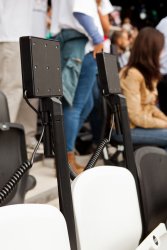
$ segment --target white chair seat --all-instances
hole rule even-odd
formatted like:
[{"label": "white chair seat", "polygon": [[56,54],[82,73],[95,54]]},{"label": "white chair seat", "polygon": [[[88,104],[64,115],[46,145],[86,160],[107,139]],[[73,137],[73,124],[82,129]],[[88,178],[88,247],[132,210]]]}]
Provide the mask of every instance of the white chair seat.
[{"label": "white chair seat", "polygon": [[21,205],[12,205],[8,206],[0,207],[0,235],[1,249],[4,250],[55,250],[70,250],[68,235],[66,224],[64,217],[58,209],[52,206],[46,205],[40,205],[25,204]]}]

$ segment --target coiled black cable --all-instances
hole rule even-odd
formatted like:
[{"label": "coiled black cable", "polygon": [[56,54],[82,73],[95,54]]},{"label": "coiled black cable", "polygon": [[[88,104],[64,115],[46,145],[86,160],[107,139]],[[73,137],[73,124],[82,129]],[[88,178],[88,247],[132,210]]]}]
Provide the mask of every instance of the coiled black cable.
[{"label": "coiled black cable", "polygon": [[109,137],[102,140],[102,141],[97,148],[94,154],[93,154],[86,167],[85,170],[89,169],[95,166],[95,164],[97,161],[99,157],[102,152],[103,149],[109,142],[110,144],[111,136],[114,124],[114,114],[112,118],[111,128],[109,133]]},{"label": "coiled black cable", "polygon": [[86,170],[91,168],[94,167],[99,157],[102,152],[103,148],[111,141],[107,138],[106,138],[104,139],[103,139],[101,143],[99,145],[94,153],[90,159],[85,169]]},{"label": "coiled black cable", "polygon": [[[103,148],[110,142],[108,138],[103,139],[102,141],[97,148],[95,152],[94,152],[87,165],[84,169],[84,171],[86,170],[94,167],[99,157],[102,152]],[[75,179],[77,175],[72,169],[69,163],[68,165],[70,172],[70,177],[73,181]]]},{"label": "coiled black cable", "polygon": [[[21,179],[26,172],[33,166],[34,160],[35,155],[38,149],[43,137],[45,130],[45,124],[42,123],[43,127],[42,132],[40,136],[39,140],[32,154],[30,162],[29,160],[23,163],[22,164],[15,172],[11,178],[9,180],[3,187],[0,191],[0,204],[2,204],[8,196],[13,190]],[[37,113],[39,112],[30,104],[30,103],[26,96],[26,92],[25,91],[24,96],[26,101],[29,106]]]},{"label": "coiled black cable", "polygon": [[26,161],[28,162],[25,162],[17,169],[13,175],[0,191],[0,204],[2,203],[13,190],[16,186],[22,177],[27,171],[28,170],[32,167],[32,165],[30,161]]},{"label": "coiled black cable", "polygon": [[[99,157],[102,152],[104,147],[109,143],[110,143],[111,137],[112,132],[114,124],[114,116],[113,114],[112,120],[111,127],[109,135],[109,138],[106,138],[102,140],[96,150],[93,154],[84,170],[84,171],[86,170],[94,167]],[[75,179],[77,175],[72,169],[69,164],[70,176],[73,181]]]},{"label": "coiled black cable", "polygon": [[16,186],[26,172],[32,167],[34,160],[35,155],[39,147],[41,140],[42,140],[45,129],[45,127],[44,126],[39,140],[35,148],[30,161],[29,160],[25,162],[17,169],[13,175],[0,191],[0,204],[4,201],[11,192]]}]

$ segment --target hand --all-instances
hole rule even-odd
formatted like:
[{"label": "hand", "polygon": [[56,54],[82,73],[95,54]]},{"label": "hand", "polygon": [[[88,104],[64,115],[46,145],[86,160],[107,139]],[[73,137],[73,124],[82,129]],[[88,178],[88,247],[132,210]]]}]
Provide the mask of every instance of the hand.
[{"label": "hand", "polygon": [[103,51],[103,43],[99,43],[101,44],[94,45],[93,57],[96,58],[96,54]]}]

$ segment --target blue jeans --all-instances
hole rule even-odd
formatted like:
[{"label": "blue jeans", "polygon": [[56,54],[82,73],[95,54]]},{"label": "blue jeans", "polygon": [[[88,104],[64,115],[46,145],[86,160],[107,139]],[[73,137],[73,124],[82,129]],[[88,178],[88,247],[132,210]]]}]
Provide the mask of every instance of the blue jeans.
[{"label": "blue jeans", "polygon": [[66,141],[67,147],[67,151],[73,151],[74,149],[76,140],[79,130],[87,118],[93,107],[93,100],[92,93],[94,85],[96,81],[97,67],[96,61],[93,57],[93,53],[89,53],[84,57],[81,70],[77,87],[73,103],[73,106],[69,106],[66,101],[63,103],[64,121],[64,126]]},{"label": "blue jeans", "polygon": [[102,137],[103,126],[104,122],[103,123],[104,116],[103,103],[102,105],[103,99],[101,98],[103,98],[100,92],[100,91],[97,80],[96,81],[96,82],[93,89],[93,95],[94,107],[89,117],[88,121],[90,122],[92,135],[93,136],[92,141],[94,144],[98,145],[103,138]]},{"label": "blue jeans", "polygon": [[[133,128],[135,129],[131,129],[131,133],[132,141],[134,145],[152,145],[160,147],[165,148],[167,149],[167,129],[161,129],[153,128],[155,129],[137,128]],[[122,136],[114,134],[116,133],[114,131],[113,133],[113,137],[111,137],[111,141],[112,139],[112,138],[117,140],[118,142],[122,142]]]}]

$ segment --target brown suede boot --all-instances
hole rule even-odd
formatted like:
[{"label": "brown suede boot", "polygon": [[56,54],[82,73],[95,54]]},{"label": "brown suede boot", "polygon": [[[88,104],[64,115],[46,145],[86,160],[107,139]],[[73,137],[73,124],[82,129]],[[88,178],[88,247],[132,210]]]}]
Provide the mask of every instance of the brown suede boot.
[{"label": "brown suede boot", "polygon": [[76,174],[81,174],[79,173],[83,172],[84,167],[83,167],[76,162],[75,155],[73,151],[69,151],[71,152],[67,152],[68,163],[69,163],[72,169]]}]

